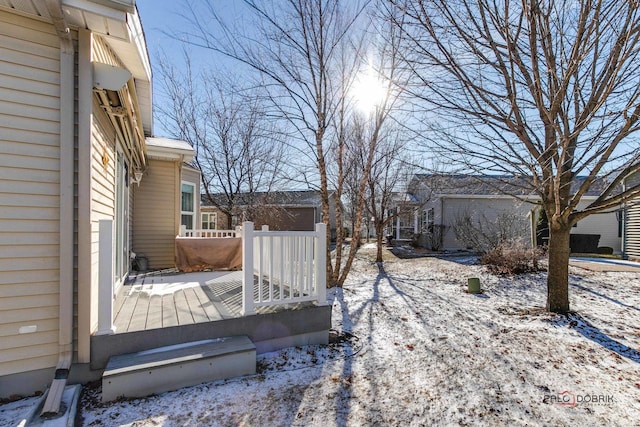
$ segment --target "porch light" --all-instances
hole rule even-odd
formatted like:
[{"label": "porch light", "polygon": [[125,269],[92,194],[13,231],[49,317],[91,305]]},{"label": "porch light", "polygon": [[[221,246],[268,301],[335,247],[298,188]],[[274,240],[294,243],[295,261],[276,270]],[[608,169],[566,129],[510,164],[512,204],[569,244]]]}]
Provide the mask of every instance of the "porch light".
[{"label": "porch light", "polygon": [[143,174],[143,172],[141,171],[135,171],[131,177],[131,181],[132,185],[134,183],[139,185],[141,181]]}]

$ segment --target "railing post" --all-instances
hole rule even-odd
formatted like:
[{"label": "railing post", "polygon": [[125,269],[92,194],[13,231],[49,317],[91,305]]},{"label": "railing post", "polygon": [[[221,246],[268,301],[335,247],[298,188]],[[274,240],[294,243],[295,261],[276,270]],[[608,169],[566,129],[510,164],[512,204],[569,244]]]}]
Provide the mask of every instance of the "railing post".
[{"label": "railing post", "polygon": [[98,293],[98,330],[95,335],[103,335],[114,334],[116,329],[113,323],[113,305],[114,297],[113,293],[114,275],[113,230],[113,220],[109,219],[99,220],[99,236]]},{"label": "railing post", "polygon": [[254,224],[251,222],[244,222],[243,225],[242,245],[243,269],[243,279],[242,290],[243,296],[242,315],[254,314],[254,276],[253,278],[254,262],[253,256]]},{"label": "railing post", "polygon": [[315,281],[318,304],[326,304],[326,289],[327,285],[326,270],[326,247],[327,243],[326,230],[326,224],[322,223],[317,223],[315,229],[316,233],[314,253],[315,257]]},{"label": "railing post", "polygon": [[186,231],[187,229],[185,225],[181,225],[180,228],[180,237],[186,237]]}]

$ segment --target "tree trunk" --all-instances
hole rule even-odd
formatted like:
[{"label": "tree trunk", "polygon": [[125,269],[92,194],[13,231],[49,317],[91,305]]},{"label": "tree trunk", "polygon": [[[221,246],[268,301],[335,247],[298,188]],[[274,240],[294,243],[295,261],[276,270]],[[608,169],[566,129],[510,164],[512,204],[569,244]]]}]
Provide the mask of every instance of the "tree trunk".
[{"label": "tree trunk", "polygon": [[549,226],[550,235],[548,251],[549,267],[547,282],[547,310],[556,313],[565,313],[569,311],[568,278],[568,270],[570,250],[570,233],[571,227],[567,224],[558,224],[558,221],[550,221]]},{"label": "tree trunk", "polygon": [[378,263],[382,263],[383,261],[383,254],[382,249],[383,249],[382,245],[383,239],[383,224],[380,222],[378,225],[377,223],[375,227],[376,235],[376,246],[377,244],[376,261]]}]

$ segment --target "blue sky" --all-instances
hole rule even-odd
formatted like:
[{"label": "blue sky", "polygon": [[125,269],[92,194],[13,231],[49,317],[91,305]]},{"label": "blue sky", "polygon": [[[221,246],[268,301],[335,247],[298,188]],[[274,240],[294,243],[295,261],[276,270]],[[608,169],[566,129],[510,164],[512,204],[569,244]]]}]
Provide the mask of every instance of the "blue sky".
[{"label": "blue sky", "polygon": [[[143,26],[152,68],[154,75],[154,105],[162,101],[162,93],[158,83],[159,79],[158,70],[158,59],[162,52],[176,65],[181,63],[184,44],[171,34],[180,34],[188,25],[187,20],[180,14],[188,14],[189,2],[201,7],[205,3],[201,0],[137,0],[136,3]],[[187,47],[192,53],[192,63],[196,69],[227,67],[233,66],[231,61],[212,51],[189,46]],[[234,16],[224,16],[235,12],[239,2],[232,0],[218,0],[213,3],[217,12],[227,19]],[[154,133],[158,136],[170,136],[160,125],[158,120],[154,118]]]}]

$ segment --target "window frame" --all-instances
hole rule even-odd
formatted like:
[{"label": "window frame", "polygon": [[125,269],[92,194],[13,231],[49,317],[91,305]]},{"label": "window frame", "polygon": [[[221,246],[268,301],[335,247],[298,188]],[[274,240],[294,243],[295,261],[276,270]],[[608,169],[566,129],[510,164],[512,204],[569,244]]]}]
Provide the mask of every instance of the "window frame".
[{"label": "window frame", "polygon": [[[201,212],[201,225],[202,229],[211,230],[216,230],[218,229],[217,220],[217,212]],[[211,226],[212,222],[214,225],[213,229]],[[205,227],[205,223],[208,224],[208,227]],[[205,216],[207,219],[207,221],[205,221]],[[211,220],[213,217],[213,221]]]},{"label": "window frame", "polygon": [[[186,226],[188,230],[195,229],[197,225],[196,218],[196,187],[195,183],[187,181],[181,181],[180,206],[180,224]],[[192,198],[191,203],[192,210],[190,211],[183,210],[184,204],[184,194],[186,193],[184,190],[184,185],[192,188],[191,194]],[[191,227],[184,223],[184,216],[191,216]]]}]

